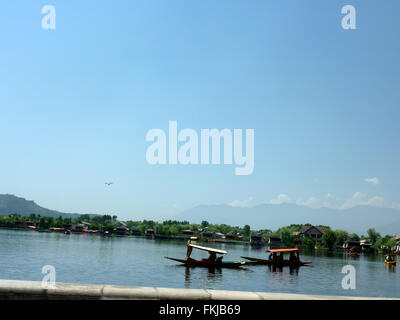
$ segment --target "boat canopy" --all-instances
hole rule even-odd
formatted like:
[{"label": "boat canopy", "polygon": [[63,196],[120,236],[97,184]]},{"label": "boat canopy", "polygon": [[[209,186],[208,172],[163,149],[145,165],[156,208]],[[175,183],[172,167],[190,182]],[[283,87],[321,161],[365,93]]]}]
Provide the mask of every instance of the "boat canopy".
[{"label": "boat canopy", "polygon": [[210,252],[213,252],[221,254],[227,254],[227,251],[219,250],[211,248],[201,246],[189,243],[188,246],[202,250]]},{"label": "boat canopy", "polygon": [[285,252],[290,252],[299,251],[299,249],[297,248],[293,248],[289,249],[276,249],[266,250],[266,252],[276,253]]}]

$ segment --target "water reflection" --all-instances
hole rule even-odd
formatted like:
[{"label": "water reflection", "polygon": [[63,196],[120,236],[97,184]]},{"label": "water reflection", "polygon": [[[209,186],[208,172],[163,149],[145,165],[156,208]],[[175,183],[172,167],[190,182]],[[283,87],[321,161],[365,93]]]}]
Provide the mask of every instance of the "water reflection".
[{"label": "water reflection", "polygon": [[219,282],[222,282],[223,278],[223,273],[222,269],[216,268],[199,268],[194,267],[182,266],[185,270],[184,275],[184,283],[186,288],[190,288],[192,283],[197,281],[200,279],[199,278],[204,280],[208,283],[215,284]]},{"label": "water reflection", "polygon": [[185,286],[186,288],[190,288],[190,267],[185,267]]},{"label": "water reflection", "polygon": [[208,268],[207,280],[213,282],[216,280],[222,280],[222,271],[221,269],[211,268],[209,270]]},{"label": "water reflection", "polygon": [[386,270],[389,272],[395,272],[396,270],[396,266],[390,265],[386,265]]},{"label": "water reflection", "polygon": [[299,271],[299,267],[282,267],[267,265],[269,271],[275,273],[279,272],[279,273],[283,272],[283,271],[285,268],[289,270],[289,274],[294,275],[298,275]]}]

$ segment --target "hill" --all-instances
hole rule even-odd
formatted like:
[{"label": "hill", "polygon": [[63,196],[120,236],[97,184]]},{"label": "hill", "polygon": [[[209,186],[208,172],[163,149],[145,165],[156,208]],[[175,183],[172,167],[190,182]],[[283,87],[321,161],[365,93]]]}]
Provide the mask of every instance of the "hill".
[{"label": "hill", "polygon": [[11,213],[27,216],[33,213],[43,216],[48,216],[57,217],[61,216],[64,218],[76,218],[80,216],[80,214],[74,213],[65,213],[57,211],[44,208],[38,205],[33,201],[27,200],[23,198],[12,195],[4,194],[0,194],[0,214],[13,214]]}]

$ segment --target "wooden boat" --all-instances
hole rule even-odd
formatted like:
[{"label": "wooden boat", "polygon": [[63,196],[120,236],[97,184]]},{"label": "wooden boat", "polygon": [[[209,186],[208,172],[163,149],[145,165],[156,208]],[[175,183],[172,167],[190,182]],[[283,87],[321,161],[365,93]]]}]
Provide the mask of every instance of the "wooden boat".
[{"label": "wooden boat", "polygon": [[62,228],[52,227],[48,229],[50,232],[63,233],[65,232],[65,228]]},{"label": "wooden boat", "polygon": [[[287,266],[292,267],[296,267],[311,264],[311,262],[304,262],[300,261],[299,254],[299,248],[291,248],[289,249],[276,249],[266,250],[266,252],[270,252],[272,256],[272,259],[262,259],[242,256],[242,258],[249,260],[251,262],[246,262],[246,265],[270,265],[279,267],[283,267]],[[290,258],[288,260],[283,259],[283,253],[290,253]],[[279,252],[279,256],[277,255]]]},{"label": "wooden boat", "polygon": [[[237,261],[222,261],[222,257],[216,258],[216,254],[227,254],[227,251],[220,250],[201,246],[194,244],[190,243],[190,239],[187,244],[187,250],[186,259],[180,259],[176,258],[166,257],[164,258],[171,260],[181,263],[186,266],[191,267],[195,267],[218,268],[239,268],[245,264],[245,262]],[[193,248],[209,252],[211,256],[207,259],[197,260],[190,257]]]},{"label": "wooden boat", "polygon": [[217,268],[237,268],[242,266],[247,263],[243,262],[227,261],[215,262],[205,261],[208,259],[198,260],[190,258],[186,259],[182,259],[167,257],[165,257],[165,258],[182,263],[183,264],[190,267],[196,267]]},{"label": "wooden boat", "polygon": [[385,261],[386,265],[393,266],[397,265],[396,254],[386,254],[385,257]]},{"label": "wooden boat", "polygon": [[350,248],[348,253],[350,257],[357,257],[358,255],[358,248],[354,246]]},{"label": "wooden boat", "polygon": [[95,234],[99,232],[98,230],[92,230],[88,229],[90,230],[83,230],[84,233],[91,234]]}]

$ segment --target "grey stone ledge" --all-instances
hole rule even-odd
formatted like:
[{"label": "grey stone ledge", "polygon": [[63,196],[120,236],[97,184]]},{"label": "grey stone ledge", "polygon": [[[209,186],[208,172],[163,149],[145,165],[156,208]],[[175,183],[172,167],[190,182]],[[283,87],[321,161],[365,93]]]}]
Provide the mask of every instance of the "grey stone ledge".
[{"label": "grey stone ledge", "polygon": [[144,287],[134,287],[107,285],[84,284],[62,283],[56,283],[55,288],[44,288],[40,281],[0,280],[0,299],[66,299],[71,300],[94,299],[99,299],[108,300],[118,299],[174,300],[400,300],[397,298],[354,297],[355,296],[332,296],[282,293],[217,290],[168,288]]}]

